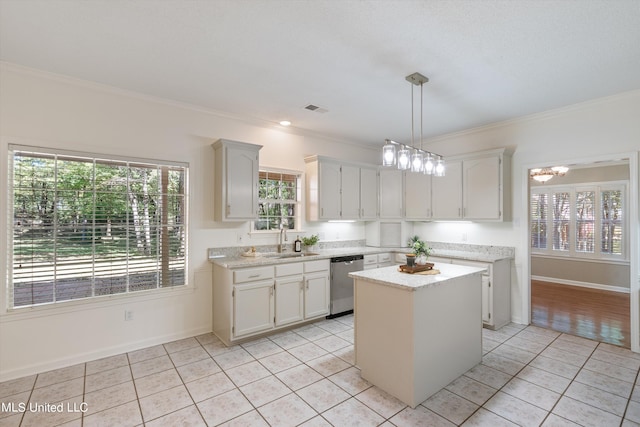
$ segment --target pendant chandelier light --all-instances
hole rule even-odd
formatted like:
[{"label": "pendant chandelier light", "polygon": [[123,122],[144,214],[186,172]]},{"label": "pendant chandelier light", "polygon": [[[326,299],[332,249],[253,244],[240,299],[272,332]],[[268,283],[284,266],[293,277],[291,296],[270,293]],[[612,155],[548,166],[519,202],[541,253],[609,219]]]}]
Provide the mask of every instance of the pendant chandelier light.
[{"label": "pendant chandelier light", "polygon": [[[430,80],[422,74],[416,72],[406,77],[406,80],[412,84],[411,89],[411,145],[403,144],[386,138],[383,148],[382,159],[383,166],[390,167],[396,166],[398,169],[440,177],[445,176],[445,163],[442,156],[434,153],[423,150],[422,146],[423,130],[423,85]],[[414,146],[414,86],[420,86],[420,141],[419,148]]]},{"label": "pendant chandelier light", "polygon": [[538,182],[544,183],[550,180],[555,176],[564,176],[570,168],[563,166],[557,166],[555,167],[530,169],[530,177],[534,180]]}]

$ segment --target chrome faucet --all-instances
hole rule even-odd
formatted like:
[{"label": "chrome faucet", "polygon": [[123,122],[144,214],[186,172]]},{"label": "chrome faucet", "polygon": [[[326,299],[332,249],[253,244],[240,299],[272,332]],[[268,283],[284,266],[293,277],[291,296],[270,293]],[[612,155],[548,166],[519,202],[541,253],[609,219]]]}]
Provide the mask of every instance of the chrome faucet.
[{"label": "chrome faucet", "polygon": [[277,248],[277,252],[280,253],[286,251],[286,247],[283,244],[283,234],[284,236],[284,242],[288,242],[286,231],[282,225],[281,223],[280,227],[279,242]]}]

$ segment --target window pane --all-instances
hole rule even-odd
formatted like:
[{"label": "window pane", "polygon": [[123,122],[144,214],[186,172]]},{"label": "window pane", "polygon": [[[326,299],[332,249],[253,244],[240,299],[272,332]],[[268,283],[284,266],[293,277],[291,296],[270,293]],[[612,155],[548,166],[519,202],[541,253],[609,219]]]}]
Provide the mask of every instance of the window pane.
[{"label": "window pane", "polygon": [[587,191],[585,192],[576,192],[576,205],[575,209],[576,225],[576,251],[580,252],[591,253],[595,252],[595,191]]},{"label": "window pane", "polygon": [[539,249],[547,249],[547,213],[548,207],[547,194],[531,194],[531,204],[530,208],[531,212],[531,247]]},{"label": "window pane", "polygon": [[254,230],[278,230],[281,224],[286,229],[296,229],[297,206],[300,200],[299,181],[299,175],[275,172],[259,171],[259,218],[254,223]]},{"label": "window pane", "polygon": [[186,240],[185,219],[187,202],[185,193],[186,167],[133,163],[64,155],[52,155],[17,151],[9,157],[13,164],[13,209],[14,213],[11,294],[14,307],[106,295],[185,284],[186,258]]},{"label": "window pane", "polygon": [[622,255],[623,251],[622,232],[623,218],[622,191],[618,190],[601,191],[601,234],[601,252],[614,255]]},{"label": "window pane", "polygon": [[566,192],[553,194],[553,246],[553,250],[568,251],[570,248],[569,237],[571,216],[570,213],[571,209],[570,202],[570,193]]}]

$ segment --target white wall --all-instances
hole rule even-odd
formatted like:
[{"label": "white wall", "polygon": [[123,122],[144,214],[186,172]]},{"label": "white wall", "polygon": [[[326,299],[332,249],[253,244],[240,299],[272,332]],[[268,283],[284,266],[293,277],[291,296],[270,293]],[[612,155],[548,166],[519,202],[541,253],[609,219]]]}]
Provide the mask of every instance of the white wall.
[{"label": "white wall", "polygon": [[[7,146],[12,143],[25,144],[95,153],[115,154],[146,158],[184,161],[190,163],[189,256],[188,288],[168,291],[150,296],[108,297],[95,303],[72,302],[55,307],[43,307],[6,313],[6,281],[0,288],[0,381],[210,331],[212,326],[211,301],[211,268],[206,259],[208,247],[237,245],[237,233],[245,235],[243,245],[276,243],[275,235],[252,240],[245,233],[249,231],[248,223],[223,224],[213,221],[213,140],[224,138],[264,145],[260,153],[260,165],[304,171],[304,156],[317,154],[375,163],[378,159],[378,152],[343,142],[305,135],[273,125],[236,119],[107,87],[24,69],[8,64],[1,64],[0,72],[0,189],[7,186]],[[322,231],[326,240],[365,239],[364,226],[360,224],[343,224],[330,228],[325,224],[308,224],[305,229],[312,232]],[[0,203],[1,224],[9,224],[6,195],[2,195]],[[0,245],[0,271],[7,272],[7,245]],[[134,311],[134,321],[124,322],[124,309]],[[0,228],[0,240],[7,242],[7,230],[4,226]]]},{"label": "white wall", "polygon": [[[529,291],[528,275],[527,200],[526,170],[531,167],[561,164],[586,163],[595,160],[616,159],[620,153],[632,153],[637,165],[640,146],[640,91],[634,91],[561,109],[441,137],[427,142],[428,149],[446,156],[502,147],[511,147],[514,151],[512,162],[512,222],[492,224],[482,223],[415,223],[415,233],[428,240],[462,242],[465,235],[467,243],[512,246],[516,248],[516,254],[512,288],[512,317],[515,322],[528,323],[527,295]],[[636,194],[631,196],[635,203],[631,208],[632,216],[629,221],[638,226],[637,173],[630,178],[636,181],[632,187]],[[638,274],[638,247],[632,249],[632,273]],[[631,299],[637,301],[637,293]]]}]

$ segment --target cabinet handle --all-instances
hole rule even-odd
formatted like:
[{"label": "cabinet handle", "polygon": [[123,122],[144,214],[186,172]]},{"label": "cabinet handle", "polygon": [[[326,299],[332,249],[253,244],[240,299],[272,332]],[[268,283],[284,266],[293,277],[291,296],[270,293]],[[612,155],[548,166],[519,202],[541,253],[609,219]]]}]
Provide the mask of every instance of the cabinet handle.
[{"label": "cabinet handle", "polygon": [[259,272],[258,274],[254,274],[247,277],[249,278],[255,278],[260,277],[260,276]]},{"label": "cabinet handle", "polygon": [[462,216],[461,215],[461,208],[458,208],[458,217]]},{"label": "cabinet handle", "polygon": [[306,282],[306,288],[308,291],[309,287],[309,280],[308,279],[304,282]]},{"label": "cabinet handle", "polygon": [[227,205],[226,208],[226,214],[229,215],[230,213],[230,209],[231,209],[230,205]]},{"label": "cabinet handle", "polygon": [[274,295],[275,283],[270,289],[270,296],[273,296]]}]

